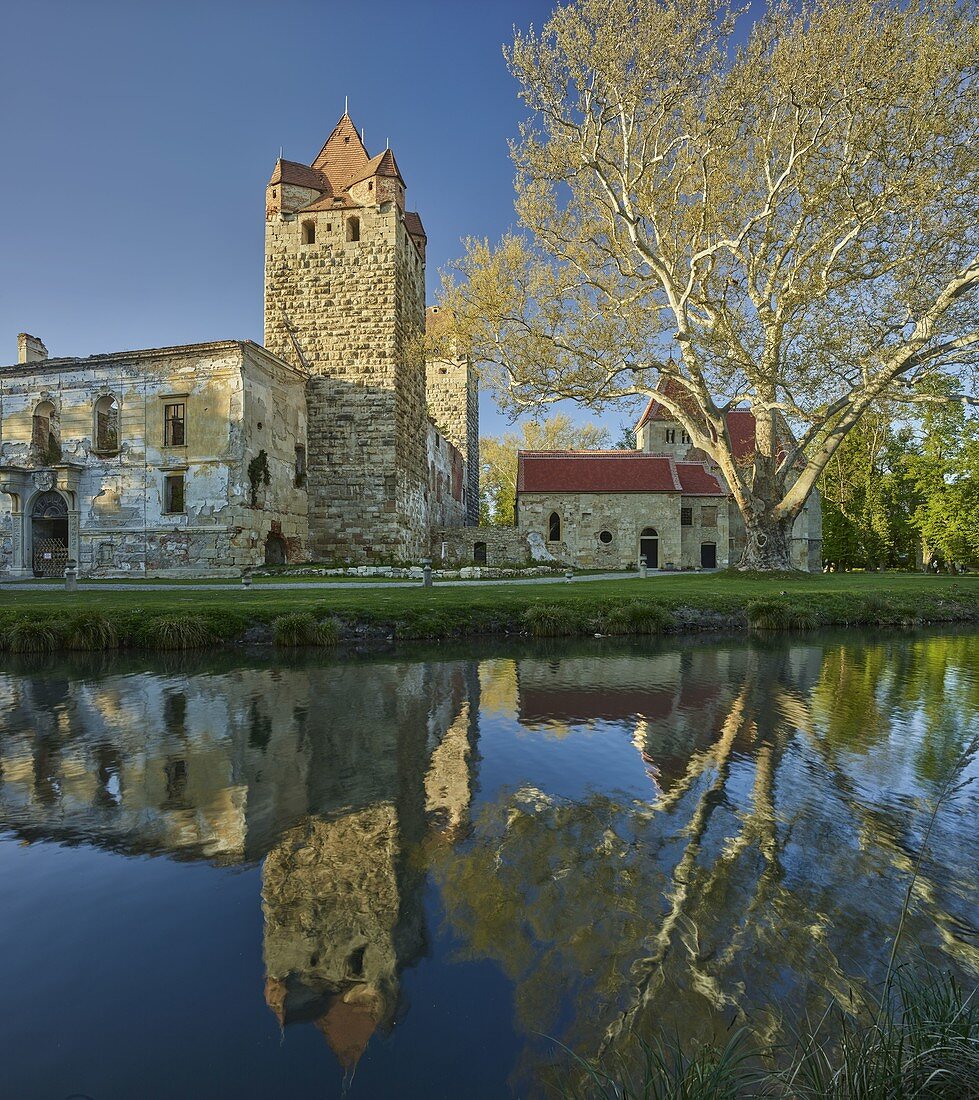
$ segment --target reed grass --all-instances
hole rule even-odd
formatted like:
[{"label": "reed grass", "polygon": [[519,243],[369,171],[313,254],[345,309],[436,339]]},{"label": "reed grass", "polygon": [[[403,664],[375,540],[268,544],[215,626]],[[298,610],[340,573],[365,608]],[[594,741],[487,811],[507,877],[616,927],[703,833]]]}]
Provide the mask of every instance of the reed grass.
[{"label": "reed grass", "polygon": [[22,618],[14,622],[5,638],[6,647],[11,653],[24,654],[38,654],[49,653],[62,646],[64,635],[64,631],[56,621],[49,619]]},{"label": "reed grass", "polygon": [[120,645],[119,634],[116,624],[101,612],[83,612],[70,618],[67,623],[64,635],[64,648],[71,650],[94,651],[115,649]]},{"label": "reed grass", "polygon": [[615,635],[643,635],[664,633],[675,625],[675,620],[672,612],[661,604],[650,600],[635,600],[626,603],[604,607],[599,613],[596,624],[599,633]]},{"label": "reed grass", "polygon": [[336,644],[338,637],[337,625],[331,619],[320,623],[309,612],[296,612],[277,617],[272,623],[273,638],[275,645],[284,647],[323,646]]},{"label": "reed grass", "polygon": [[563,604],[533,604],[524,611],[522,617],[524,627],[534,637],[550,637],[569,636],[586,632],[588,627],[583,624],[580,610],[574,606]]},{"label": "reed grass", "polygon": [[208,622],[200,615],[160,615],[150,619],[137,629],[135,639],[137,644],[150,648],[162,650],[183,650],[204,648],[215,643],[219,638]]}]

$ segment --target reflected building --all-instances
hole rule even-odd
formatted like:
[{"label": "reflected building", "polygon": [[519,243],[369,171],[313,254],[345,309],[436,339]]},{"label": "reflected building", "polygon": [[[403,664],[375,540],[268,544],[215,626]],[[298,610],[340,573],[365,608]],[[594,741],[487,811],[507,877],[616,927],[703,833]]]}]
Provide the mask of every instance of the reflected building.
[{"label": "reflected building", "polygon": [[390,1026],[398,1009],[400,972],[425,952],[421,894],[425,869],[415,850],[433,833],[462,828],[471,800],[476,747],[479,685],[475,665],[463,663],[372,663],[369,677],[359,665],[246,668],[220,674],[75,677],[68,673],[0,677],[0,826],[27,838],[90,843],[128,854],[157,854],[229,865],[261,861],[267,1002],[282,1025],[313,1019],[346,1069],[354,1064],[376,1029]]}]

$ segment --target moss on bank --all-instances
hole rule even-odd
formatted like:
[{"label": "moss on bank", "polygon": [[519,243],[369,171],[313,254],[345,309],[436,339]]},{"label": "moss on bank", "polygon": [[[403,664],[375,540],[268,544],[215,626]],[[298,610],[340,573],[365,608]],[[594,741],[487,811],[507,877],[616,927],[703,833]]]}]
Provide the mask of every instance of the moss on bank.
[{"label": "moss on bank", "polygon": [[905,575],[830,575],[768,578],[716,575],[643,579],[636,578],[556,584],[335,589],[244,590],[217,586],[210,591],[80,590],[72,594],[56,588],[29,591],[10,588],[0,591],[0,649],[15,653],[43,653],[57,650],[194,649],[244,641],[263,641],[291,647],[329,645],[344,637],[442,640],[478,636],[566,637],[592,635],[644,635],[701,630],[784,631],[839,625],[898,625],[924,623],[979,622],[979,577],[952,578]]}]

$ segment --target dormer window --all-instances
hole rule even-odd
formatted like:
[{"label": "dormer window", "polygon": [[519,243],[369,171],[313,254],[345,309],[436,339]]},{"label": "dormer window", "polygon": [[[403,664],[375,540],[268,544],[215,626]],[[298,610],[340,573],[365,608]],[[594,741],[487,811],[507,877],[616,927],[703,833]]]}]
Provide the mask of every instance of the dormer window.
[{"label": "dormer window", "polygon": [[666,441],[668,444],[672,444],[676,442],[676,433],[675,429],[671,428],[666,428]]},{"label": "dormer window", "polygon": [[369,181],[368,184],[368,191],[373,190],[373,181]]},{"label": "dormer window", "polygon": [[359,217],[350,217],[346,223],[346,240],[349,242],[358,242],[360,239],[360,221]]},{"label": "dormer window", "polygon": [[316,228],[315,221],[311,220],[307,220],[302,222],[302,238],[303,244],[310,245],[315,243],[316,237]]}]

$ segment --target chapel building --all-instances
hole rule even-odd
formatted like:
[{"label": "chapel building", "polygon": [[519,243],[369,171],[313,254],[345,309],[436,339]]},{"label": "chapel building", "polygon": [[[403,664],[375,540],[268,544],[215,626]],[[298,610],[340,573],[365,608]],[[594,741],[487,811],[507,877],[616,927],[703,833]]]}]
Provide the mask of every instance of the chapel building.
[{"label": "chapel building", "polygon": [[[530,545],[543,545],[554,558],[585,568],[623,569],[644,563],[652,569],[715,569],[737,564],[745,549],[745,531],[742,517],[719,467],[702,451],[694,447],[683,425],[654,395],[635,427],[636,449],[604,452],[519,452],[516,498],[516,526]],[[821,570],[821,511],[818,492],[814,490],[793,526],[790,549],[793,567],[802,570]],[[755,449],[755,418],[749,410],[731,409],[726,416],[736,462],[751,463]]]},{"label": "chapel building", "polygon": [[85,576],[233,574],[255,566],[317,559],[341,565],[417,561],[428,555],[432,528],[453,529],[478,521],[478,397],[472,364],[460,357],[425,362],[425,231],[419,214],[405,209],[405,182],[390,147],[372,157],[346,112],[310,165],[279,158],[265,192],[265,344],[234,340],[70,358],[51,358],[39,337],[20,334],[18,363],[0,369],[0,576],[61,576],[71,560]]}]

